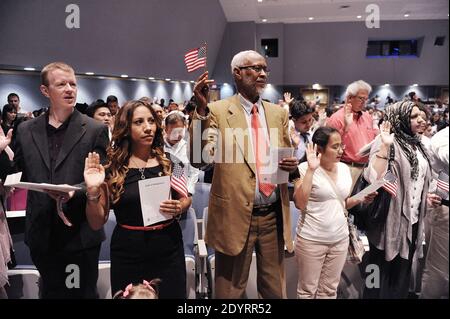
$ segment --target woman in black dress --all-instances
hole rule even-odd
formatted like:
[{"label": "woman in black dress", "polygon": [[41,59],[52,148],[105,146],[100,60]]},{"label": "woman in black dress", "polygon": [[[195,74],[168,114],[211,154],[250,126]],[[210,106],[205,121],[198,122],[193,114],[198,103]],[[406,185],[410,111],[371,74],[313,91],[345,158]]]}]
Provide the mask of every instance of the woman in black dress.
[{"label": "woman in black dress", "polygon": [[183,187],[171,188],[172,199],[163,201],[160,205],[160,212],[172,215],[170,219],[148,226],[144,226],[141,208],[138,181],[172,174],[173,166],[180,165],[174,158],[173,162],[163,151],[163,138],[160,120],[150,105],[143,101],[130,101],[121,108],[116,117],[111,144],[108,150],[108,162],[104,169],[100,163],[98,154],[92,153],[87,157],[84,172],[87,190],[87,214],[90,225],[93,229],[98,229],[107,221],[110,202],[116,216],[117,224],[111,239],[111,282],[113,294],[131,284],[140,283],[144,280],[161,279],[160,290],[160,298],[185,298],[186,274],[182,235],[177,218],[190,207],[191,201]]}]

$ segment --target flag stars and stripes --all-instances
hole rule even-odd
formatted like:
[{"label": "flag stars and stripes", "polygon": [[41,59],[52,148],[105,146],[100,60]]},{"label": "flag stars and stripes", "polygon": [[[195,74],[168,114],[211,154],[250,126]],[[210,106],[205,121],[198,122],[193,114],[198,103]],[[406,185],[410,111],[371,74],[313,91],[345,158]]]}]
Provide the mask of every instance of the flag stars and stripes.
[{"label": "flag stars and stripes", "polygon": [[207,53],[206,46],[207,45],[204,45],[199,48],[190,51],[185,54],[184,59],[187,69],[188,72],[192,72],[202,67],[206,67],[207,58],[206,51]]},{"label": "flag stars and stripes", "polygon": [[179,164],[181,163],[174,163],[173,165],[173,169],[171,179],[171,187],[183,198],[188,198],[187,179],[184,170],[184,168]]}]

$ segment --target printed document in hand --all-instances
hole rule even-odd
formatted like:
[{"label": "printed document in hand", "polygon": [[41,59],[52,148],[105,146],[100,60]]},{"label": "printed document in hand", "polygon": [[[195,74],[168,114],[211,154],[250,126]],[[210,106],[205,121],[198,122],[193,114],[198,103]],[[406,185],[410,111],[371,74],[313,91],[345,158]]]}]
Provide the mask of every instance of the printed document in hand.
[{"label": "printed document in hand", "polygon": [[294,148],[271,148],[270,151],[270,164],[262,168],[261,179],[263,183],[279,184],[288,183],[289,176],[289,172],[279,169],[279,162],[284,158],[288,158],[293,156]]},{"label": "printed document in hand", "polygon": [[81,189],[80,187],[63,184],[58,185],[45,183],[40,183],[20,182],[22,174],[22,171],[17,173],[13,174],[7,176],[5,181],[4,186],[6,186],[24,189],[41,192],[45,192],[45,190],[50,190],[64,192],[76,191]]},{"label": "printed document in hand", "polygon": [[396,179],[392,174],[392,173],[388,171],[383,178],[375,181],[374,183],[370,184],[365,188],[358,193],[352,196],[353,199],[362,201],[367,195],[374,192],[388,182],[391,182]]},{"label": "printed document in hand", "polygon": [[170,191],[170,176],[164,176],[142,180],[138,182],[141,207],[142,214],[144,226],[147,226],[172,218],[172,216],[167,214],[160,213],[160,203],[164,201],[169,199]]}]

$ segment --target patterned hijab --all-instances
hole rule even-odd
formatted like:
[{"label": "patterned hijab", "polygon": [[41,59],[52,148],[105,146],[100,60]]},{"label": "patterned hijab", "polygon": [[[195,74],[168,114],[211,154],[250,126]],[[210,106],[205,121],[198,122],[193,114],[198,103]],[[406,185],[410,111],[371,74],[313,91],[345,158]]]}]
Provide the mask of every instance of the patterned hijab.
[{"label": "patterned hijab", "polygon": [[386,109],[384,119],[390,122],[391,126],[391,130],[394,134],[396,140],[406,155],[411,167],[411,178],[417,181],[419,169],[418,166],[418,161],[416,153],[416,148],[418,148],[429,163],[428,155],[425,151],[419,135],[415,134],[411,131],[411,121],[410,117],[412,112],[413,107],[418,107],[417,102],[404,100],[390,105]]}]

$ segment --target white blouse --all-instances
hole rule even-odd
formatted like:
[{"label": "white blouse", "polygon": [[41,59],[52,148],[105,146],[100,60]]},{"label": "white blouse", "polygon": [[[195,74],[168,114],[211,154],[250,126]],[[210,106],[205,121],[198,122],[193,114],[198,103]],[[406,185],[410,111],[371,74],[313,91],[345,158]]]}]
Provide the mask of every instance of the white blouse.
[{"label": "white blouse", "polygon": [[[327,174],[320,166],[314,173],[312,183],[312,187],[306,210],[302,213],[297,225],[297,235],[308,240],[324,243],[335,243],[340,241],[349,236],[347,221],[342,207],[328,178],[325,174]],[[345,199],[351,194],[352,179],[350,169],[343,163],[338,162],[336,189],[339,191],[341,198]],[[304,178],[308,165],[307,161],[299,165],[300,177]]]}]

